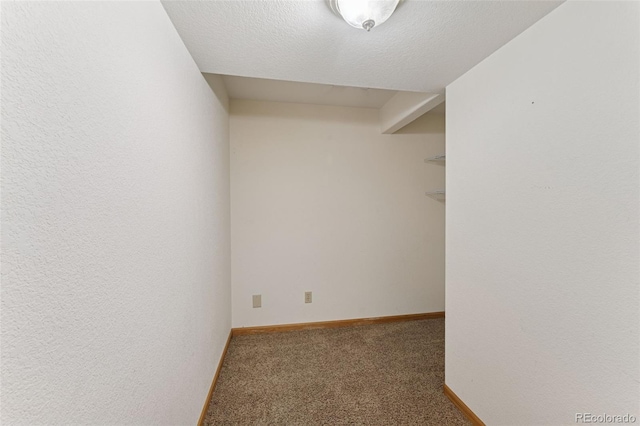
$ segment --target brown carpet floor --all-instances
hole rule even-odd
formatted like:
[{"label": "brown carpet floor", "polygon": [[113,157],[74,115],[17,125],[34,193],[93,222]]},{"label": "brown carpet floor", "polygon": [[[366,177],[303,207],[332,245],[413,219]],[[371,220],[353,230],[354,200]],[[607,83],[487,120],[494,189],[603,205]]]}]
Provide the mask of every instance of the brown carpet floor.
[{"label": "brown carpet floor", "polygon": [[328,329],[309,330],[234,337],[231,341],[216,388],[209,405],[205,425],[332,425],[353,424],[382,425],[469,425],[468,421],[443,394],[444,374],[444,318],[417,321]]}]

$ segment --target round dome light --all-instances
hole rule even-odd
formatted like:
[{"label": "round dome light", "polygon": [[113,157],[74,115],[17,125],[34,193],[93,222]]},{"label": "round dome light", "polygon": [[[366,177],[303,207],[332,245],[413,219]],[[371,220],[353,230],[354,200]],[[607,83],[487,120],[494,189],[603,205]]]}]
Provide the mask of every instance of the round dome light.
[{"label": "round dome light", "polygon": [[341,16],[347,23],[355,28],[363,29],[370,31],[373,27],[378,26],[385,22],[394,12],[400,0],[331,0],[330,3],[333,10]]}]

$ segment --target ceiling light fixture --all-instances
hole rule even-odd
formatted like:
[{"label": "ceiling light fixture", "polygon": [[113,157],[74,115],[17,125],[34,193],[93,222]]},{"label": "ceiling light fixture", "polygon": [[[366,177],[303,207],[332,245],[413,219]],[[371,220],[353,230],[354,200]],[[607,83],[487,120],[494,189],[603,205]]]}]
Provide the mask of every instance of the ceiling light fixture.
[{"label": "ceiling light fixture", "polygon": [[340,16],[350,25],[355,28],[363,29],[370,31],[374,26],[378,26],[385,22],[394,12],[400,0],[329,0],[330,5],[335,14]]}]

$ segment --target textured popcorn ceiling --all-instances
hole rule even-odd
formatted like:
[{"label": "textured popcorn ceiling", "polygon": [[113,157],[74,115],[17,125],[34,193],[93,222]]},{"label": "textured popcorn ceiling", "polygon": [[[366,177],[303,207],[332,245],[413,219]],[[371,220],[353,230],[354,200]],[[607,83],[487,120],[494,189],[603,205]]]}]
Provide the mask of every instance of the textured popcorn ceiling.
[{"label": "textured popcorn ceiling", "polygon": [[340,18],[334,15],[324,0],[297,1],[264,0],[256,1],[164,1],[163,5],[183,40],[202,72],[282,80],[407,91],[442,92],[444,87],[558,6],[559,1],[439,1],[405,0],[389,20],[369,33],[352,28]]}]

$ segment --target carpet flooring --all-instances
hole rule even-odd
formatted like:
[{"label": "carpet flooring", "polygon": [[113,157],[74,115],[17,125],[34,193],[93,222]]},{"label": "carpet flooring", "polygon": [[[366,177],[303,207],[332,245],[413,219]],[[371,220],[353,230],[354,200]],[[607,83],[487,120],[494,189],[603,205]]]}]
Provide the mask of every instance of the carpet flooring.
[{"label": "carpet flooring", "polygon": [[231,341],[216,388],[210,401],[205,421],[209,425],[339,425],[350,424],[383,425],[470,425],[468,421],[443,394],[444,374],[444,318],[417,321],[327,329],[296,331],[256,335],[236,336]]}]

